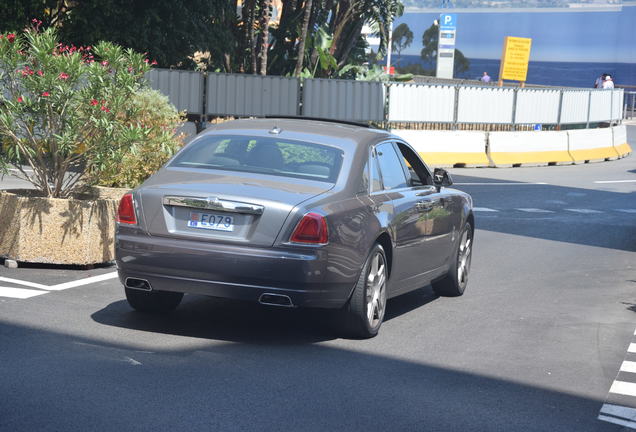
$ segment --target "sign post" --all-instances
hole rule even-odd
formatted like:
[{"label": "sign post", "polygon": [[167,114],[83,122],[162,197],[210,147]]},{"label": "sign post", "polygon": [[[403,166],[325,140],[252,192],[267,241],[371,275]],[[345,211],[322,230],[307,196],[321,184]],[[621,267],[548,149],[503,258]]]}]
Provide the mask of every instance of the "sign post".
[{"label": "sign post", "polygon": [[440,16],[437,53],[436,76],[439,78],[453,78],[455,45],[456,37],[456,32],[457,14],[441,14]]},{"label": "sign post", "polygon": [[508,80],[519,81],[521,87],[525,87],[525,83],[527,75],[532,39],[528,38],[506,36],[504,43],[503,52],[500,66],[498,86],[502,88],[504,80]]}]

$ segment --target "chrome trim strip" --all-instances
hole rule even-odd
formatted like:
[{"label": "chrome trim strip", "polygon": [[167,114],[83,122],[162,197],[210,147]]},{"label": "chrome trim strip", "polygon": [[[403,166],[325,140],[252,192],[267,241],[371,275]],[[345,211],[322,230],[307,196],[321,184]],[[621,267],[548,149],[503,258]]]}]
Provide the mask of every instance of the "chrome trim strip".
[{"label": "chrome trim strip", "polygon": [[204,209],[238,213],[261,215],[264,211],[264,206],[260,205],[246,203],[220,199],[216,197],[194,197],[172,196],[163,196],[163,204],[165,205],[185,207],[199,209]]}]

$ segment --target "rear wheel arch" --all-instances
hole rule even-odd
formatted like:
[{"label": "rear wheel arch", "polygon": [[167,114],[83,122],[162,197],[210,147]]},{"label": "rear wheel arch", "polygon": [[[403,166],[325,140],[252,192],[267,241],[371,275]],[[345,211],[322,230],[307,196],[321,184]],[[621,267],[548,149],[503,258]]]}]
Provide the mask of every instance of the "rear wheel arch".
[{"label": "rear wheel arch", "polygon": [[390,277],[392,268],[393,260],[393,252],[392,254],[393,249],[392,240],[390,236],[387,232],[384,232],[376,239],[375,243],[380,244],[384,250],[388,266],[388,277]]}]

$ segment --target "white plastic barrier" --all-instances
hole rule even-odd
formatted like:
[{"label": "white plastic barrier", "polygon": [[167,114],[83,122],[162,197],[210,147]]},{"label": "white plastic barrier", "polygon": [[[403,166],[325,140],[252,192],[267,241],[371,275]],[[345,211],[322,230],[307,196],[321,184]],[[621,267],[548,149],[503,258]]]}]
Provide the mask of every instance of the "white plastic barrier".
[{"label": "white plastic barrier", "polygon": [[414,147],[428,165],[433,167],[458,165],[473,166],[489,166],[489,161],[486,155],[486,132],[474,131],[440,131],[395,129],[391,132],[401,137]]},{"label": "white plastic barrier", "polygon": [[569,152],[575,162],[582,162],[603,160],[616,159],[619,155],[615,149],[613,143],[612,128],[597,128],[595,129],[580,129],[567,131],[569,139]]},{"label": "white plastic barrier", "polygon": [[564,90],[561,107],[561,116],[560,120],[561,124],[586,123],[588,118],[588,104],[590,96],[590,91],[574,90]]},{"label": "white plastic barrier", "polygon": [[495,166],[512,165],[533,165],[572,164],[573,160],[568,153],[568,138],[566,132],[554,131],[530,131],[526,132],[489,132],[489,155]]},{"label": "white plastic barrier", "polygon": [[629,154],[632,150],[630,146],[627,141],[626,126],[624,125],[620,125],[612,128],[613,141],[613,146],[619,157],[623,157]]}]

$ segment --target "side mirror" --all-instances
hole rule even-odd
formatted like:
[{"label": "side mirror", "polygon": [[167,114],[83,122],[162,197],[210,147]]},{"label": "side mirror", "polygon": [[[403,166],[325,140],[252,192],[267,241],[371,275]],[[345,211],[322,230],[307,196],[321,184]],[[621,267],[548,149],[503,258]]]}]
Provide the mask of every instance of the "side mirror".
[{"label": "side mirror", "polygon": [[435,168],[433,176],[433,178],[435,185],[440,187],[443,186],[451,186],[453,183],[452,179],[449,173],[445,170],[441,168]]}]

